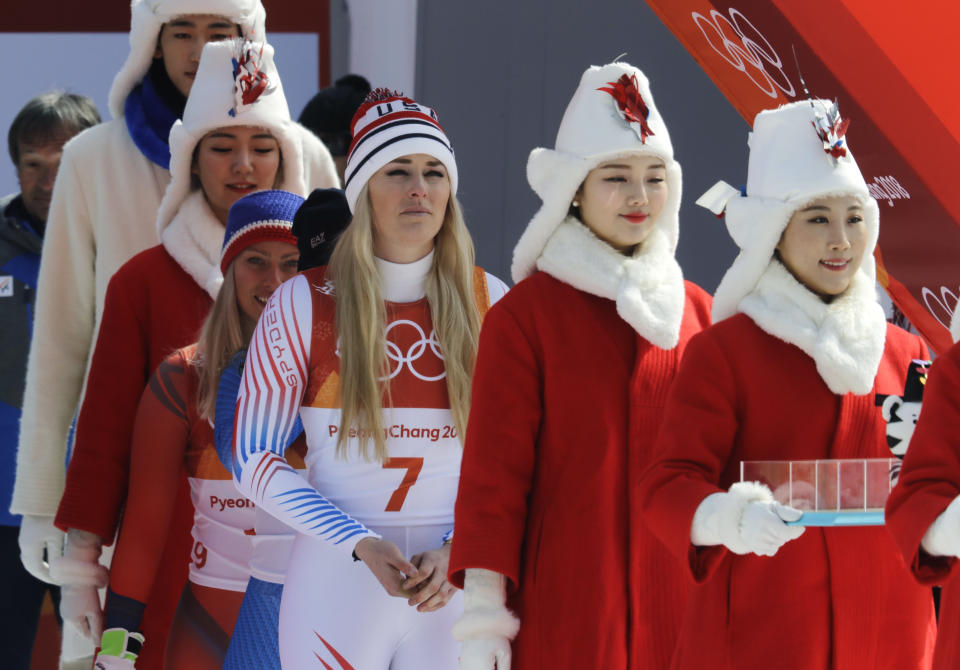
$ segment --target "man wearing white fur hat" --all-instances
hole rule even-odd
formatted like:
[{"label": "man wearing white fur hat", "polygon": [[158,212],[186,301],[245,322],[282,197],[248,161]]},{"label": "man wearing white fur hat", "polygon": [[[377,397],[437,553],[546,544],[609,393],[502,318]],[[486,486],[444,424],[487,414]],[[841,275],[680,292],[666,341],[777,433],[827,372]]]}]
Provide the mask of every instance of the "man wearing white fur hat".
[{"label": "man wearing white fur hat", "polygon": [[886,529],[878,526],[828,528],[793,526],[803,513],[779,503],[764,483],[740,481],[740,462],[891,457],[884,418],[876,396],[902,393],[912,364],[929,356],[923,341],[886,321],[875,290],[873,251],[878,237],[878,210],[846,142],[847,123],[833,102],[809,99],[757,114],[749,139],[750,155],[745,193],[718,183],[699,202],[726,216],[727,227],[741,251],[714,294],[714,325],[690,342],[672,391],[656,446],[659,457],[637,487],[646,522],[701,585],[694,590],[671,669],[713,667],[726,670],[775,666],[788,670],[843,668],[928,669],[935,635],[932,594],[913,581]]},{"label": "man wearing white fur hat", "polygon": [[513,278],[519,283],[488,313],[481,332],[456,510],[456,530],[450,563],[450,581],[464,589],[464,616],[454,625],[454,636],[463,641],[461,670],[525,668],[663,668],[670,660],[691,583],[641,522],[630,487],[650,460],[664,402],[688,339],[709,324],[710,296],[684,279],[674,256],[678,237],[682,173],[644,73],[625,62],[587,69],[564,115],[554,149],[533,149],[527,165],[528,180],[543,202],[513,251]]},{"label": "man wearing white fur hat", "polygon": [[[114,120],[83,133],[65,147],[51,205],[40,276],[35,326],[28,366],[12,512],[25,515],[20,537],[23,564],[40,579],[51,580],[44,556],[53,560],[59,555],[64,536],[52,523],[64,485],[64,464],[70,425],[77,411],[110,277],[129,257],[158,243],[155,215],[170,178],[168,133],[182,111],[194,77],[203,43],[240,36],[265,38],[265,11],[259,0],[133,0],[131,6],[130,54],[114,81],[108,98]],[[308,187],[330,187],[338,183],[330,154],[312,134],[297,125]]]}]

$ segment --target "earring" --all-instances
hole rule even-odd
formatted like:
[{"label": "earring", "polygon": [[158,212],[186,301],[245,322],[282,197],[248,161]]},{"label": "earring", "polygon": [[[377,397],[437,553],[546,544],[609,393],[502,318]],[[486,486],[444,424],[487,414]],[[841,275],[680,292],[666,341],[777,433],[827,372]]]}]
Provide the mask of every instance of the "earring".
[{"label": "earring", "polygon": [[580,207],[580,203],[576,200],[573,200],[571,204],[573,208],[574,207],[578,208]]}]

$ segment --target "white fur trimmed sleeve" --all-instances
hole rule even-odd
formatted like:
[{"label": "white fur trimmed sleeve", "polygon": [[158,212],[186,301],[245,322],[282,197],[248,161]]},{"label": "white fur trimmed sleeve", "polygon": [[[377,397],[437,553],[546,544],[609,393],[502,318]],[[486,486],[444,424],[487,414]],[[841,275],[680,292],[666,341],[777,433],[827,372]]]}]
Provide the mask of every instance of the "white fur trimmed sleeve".
[{"label": "white fur trimmed sleeve", "polygon": [[284,453],[300,407],[307,383],[313,315],[311,289],[305,277],[297,276],[281,285],[269,300],[261,316],[249,347],[236,408],[233,475],[238,489],[258,506],[296,531],[326,540],[341,549],[350,557],[357,542],[369,536],[378,537],[327,500],[300,474],[290,467],[284,458]]},{"label": "white fur trimmed sleeve", "polygon": [[94,340],[96,305],[95,263],[96,253],[94,235],[75,153],[68,145],[59,169],[50,209],[41,258],[33,335],[29,354],[17,456],[17,472],[10,511],[14,513],[54,517],[65,485],[65,458],[70,427],[79,405],[87,365]]}]

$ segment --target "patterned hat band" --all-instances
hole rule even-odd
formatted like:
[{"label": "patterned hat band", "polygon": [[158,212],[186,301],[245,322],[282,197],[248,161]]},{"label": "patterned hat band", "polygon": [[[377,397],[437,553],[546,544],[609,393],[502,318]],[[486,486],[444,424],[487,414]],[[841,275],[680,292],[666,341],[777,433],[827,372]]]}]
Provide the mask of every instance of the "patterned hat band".
[{"label": "patterned hat band", "polygon": [[303,197],[281,190],[267,190],[253,193],[237,200],[230,208],[221,255],[221,272],[225,273],[231,262],[245,249],[253,244],[265,241],[282,241],[296,246],[297,240],[292,232],[293,218],[304,201]]}]

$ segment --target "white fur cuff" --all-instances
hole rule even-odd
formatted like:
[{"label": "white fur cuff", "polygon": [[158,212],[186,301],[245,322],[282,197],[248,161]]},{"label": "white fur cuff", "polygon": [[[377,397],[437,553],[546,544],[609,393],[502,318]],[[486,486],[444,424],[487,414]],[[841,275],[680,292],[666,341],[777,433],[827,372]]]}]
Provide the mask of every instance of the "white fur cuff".
[{"label": "white fur cuff", "polygon": [[957,496],[933,522],[922,537],[921,546],[926,553],[932,556],[960,556],[960,496]]},{"label": "white fur cuff", "polygon": [[58,557],[50,563],[50,574],[55,583],[60,585],[105,587],[108,582],[108,571],[106,567],[96,562],[64,557]]},{"label": "white fur cuff", "polygon": [[771,491],[767,486],[758,482],[742,481],[733,484],[729,490],[729,494],[743,501],[744,506],[751,502],[771,503],[775,501]]},{"label": "white fur cuff", "polygon": [[520,623],[519,619],[504,607],[490,608],[485,607],[466,612],[452,627],[453,637],[459,641],[496,636],[501,636],[512,640],[516,635],[519,629]]}]

